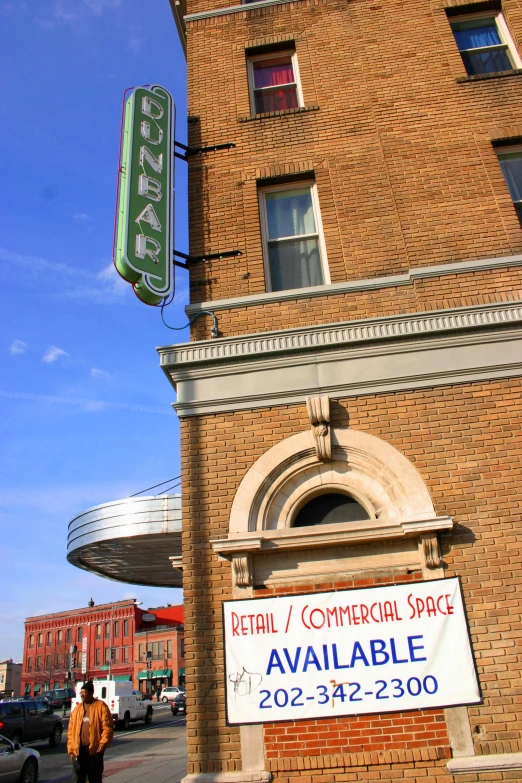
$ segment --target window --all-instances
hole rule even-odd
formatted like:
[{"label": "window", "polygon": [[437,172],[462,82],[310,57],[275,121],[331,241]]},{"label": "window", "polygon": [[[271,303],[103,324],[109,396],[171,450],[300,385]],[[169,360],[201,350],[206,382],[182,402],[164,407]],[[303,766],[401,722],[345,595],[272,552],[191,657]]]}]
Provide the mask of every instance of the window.
[{"label": "window", "polygon": [[123,636],[126,637],[128,636],[129,630],[128,620],[124,620],[123,625]]},{"label": "window", "polygon": [[78,643],[81,643],[83,638],[83,631],[82,627],[78,627],[77,632],[77,639]]},{"label": "window", "polygon": [[111,658],[111,648],[107,647],[106,647],[104,651],[104,660],[105,664],[108,664],[110,662]]},{"label": "window", "polygon": [[185,656],[185,641],[183,637],[181,640],[180,650],[180,654],[181,658],[184,658]]},{"label": "window", "polygon": [[27,660],[27,672],[32,672],[33,658],[31,657],[30,656]]},{"label": "window", "polygon": [[95,651],[95,664],[98,665],[100,664],[100,650],[98,647]]},{"label": "window", "polygon": [[170,658],[172,657],[172,641],[173,640],[169,639],[167,641],[167,658],[171,659]]},{"label": "window", "polygon": [[522,67],[522,63],[517,53],[502,13],[497,12],[487,14],[461,15],[450,18],[450,24],[459,50],[468,74],[471,75],[510,71]]},{"label": "window", "polygon": [[37,670],[40,671],[41,671],[42,667],[42,656],[37,656]]},{"label": "window", "polygon": [[294,528],[324,524],[346,523],[370,519],[367,511],[351,496],[341,493],[327,493],[315,497],[300,509],[293,524]]},{"label": "window", "polygon": [[51,660],[51,656],[47,654],[46,659],[46,668],[47,670],[51,670],[52,666]]},{"label": "window", "polygon": [[47,634],[47,641],[46,639],[47,646],[51,646],[52,642],[52,634],[53,633],[49,632]]},{"label": "window", "polygon": [[159,653],[158,642],[153,642],[151,646],[152,648],[152,658],[154,659],[158,659],[159,657]]},{"label": "window", "polygon": [[114,637],[117,638],[119,637],[120,631],[120,625],[119,621],[115,621],[114,624]]},{"label": "window", "polygon": [[39,647],[41,647],[43,643],[43,634],[41,633],[39,633],[37,639],[38,648]]},{"label": "window", "polygon": [[128,647],[124,647],[123,650],[123,661],[124,663],[128,663],[129,661],[129,649]]},{"label": "window", "polygon": [[72,629],[70,628],[68,629],[67,630],[67,643],[70,644],[72,643]]},{"label": "window", "polygon": [[249,57],[247,61],[251,109],[252,114],[256,114],[293,109],[304,105],[302,96],[296,54],[294,50],[285,52],[273,53]]},{"label": "window", "polygon": [[101,692],[101,699],[106,699],[107,695],[107,686],[103,686]]},{"label": "window", "polygon": [[277,291],[320,285],[324,284],[327,277],[326,256],[322,235],[316,189],[315,183],[297,183],[293,186],[279,186],[260,189],[260,209],[266,273],[268,290]]},{"label": "window", "polygon": [[31,648],[35,647],[34,646],[34,636],[32,633],[29,637],[29,642],[28,646]]},{"label": "window", "polygon": [[98,641],[101,637],[101,626],[102,625],[98,624],[96,626],[96,638]]},{"label": "window", "polygon": [[58,630],[57,636],[57,640],[60,645],[63,641],[63,632],[62,630]]},{"label": "window", "polygon": [[113,648],[113,661],[116,665],[117,664],[120,662],[120,648]]},{"label": "window", "polygon": [[510,194],[521,225],[522,225],[522,146],[518,147],[513,147],[505,149],[497,149],[497,154],[502,171]]},{"label": "window", "polygon": [[140,660],[144,659],[145,655],[145,645],[143,644],[139,644],[139,660]]},{"label": "window", "polygon": [[108,623],[105,623],[104,630],[105,637],[107,640],[110,636],[110,623],[106,622]]}]

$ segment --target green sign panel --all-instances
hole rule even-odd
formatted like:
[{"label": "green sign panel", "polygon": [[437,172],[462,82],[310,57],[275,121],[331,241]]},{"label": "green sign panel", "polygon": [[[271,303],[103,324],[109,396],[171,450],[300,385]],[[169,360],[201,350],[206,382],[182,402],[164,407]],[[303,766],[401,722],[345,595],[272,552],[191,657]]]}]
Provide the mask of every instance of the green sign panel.
[{"label": "green sign panel", "polygon": [[174,105],[170,93],[161,86],[137,87],[125,102],[123,122],[114,263],[121,276],[133,285],[136,294],[145,304],[156,305],[173,291],[173,187]]}]

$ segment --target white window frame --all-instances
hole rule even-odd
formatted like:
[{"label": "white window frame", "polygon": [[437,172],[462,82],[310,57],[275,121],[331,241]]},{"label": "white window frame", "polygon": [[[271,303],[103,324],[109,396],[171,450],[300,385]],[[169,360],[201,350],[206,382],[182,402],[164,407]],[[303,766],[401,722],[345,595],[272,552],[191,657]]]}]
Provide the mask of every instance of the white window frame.
[{"label": "white window frame", "polygon": [[[502,12],[493,10],[488,12],[479,12],[463,15],[456,15],[449,18],[450,26],[453,32],[453,24],[460,22],[471,21],[481,19],[494,19],[502,45],[483,47],[477,47],[469,49],[458,49],[459,53],[470,53],[479,52],[497,49],[501,46],[507,50],[508,58],[512,64],[513,69],[522,69],[522,61],[518,53]],[[456,39],[454,38],[456,44]]]},{"label": "white window frame", "polygon": [[294,78],[294,82],[288,83],[288,85],[278,85],[274,87],[266,88],[260,88],[267,91],[274,91],[279,88],[286,86],[295,84],[298,108],[302,108],[304,103],[297,57],[296,49],[285,49],[284,48],[272,52],[258,55],[252,55],[247,57],[248,80],[251,115],[253,116],[258,114],[256,111],[254,88],[255,84],[254,79],[254,64],[265,60],[269,60],[280,57],[290,56]]},{"label": "white window frame", "polygon": [[[316,228],[316,233],[299,235],[287,239],[308,239],[318,237],[321,267],[323,275],[323,286],[331,283],[322,223],[316,184],[315,180],[305,180],[303,181],[296,181],[270,186],[259,187],[258,194],[262,242],[266,288],[267,292],[272,292],[272,286],[269,256],[268,225],[265,194],[270,193],[298,190],[306,187],[310,188]],[[278,237],[278,241],[286,239],[284,237]]]},{"label": "white window frame", "polygon": [[497,158],[506,187],[508,193],[514,206],[518,206],[522,208],[522,199],[515,200],[512,198],[500,164],[500,162],[502,155],[518,154],[522,159],[522,145],[513,145],[511,146],[501,146],[495,147],[495,151]]}]

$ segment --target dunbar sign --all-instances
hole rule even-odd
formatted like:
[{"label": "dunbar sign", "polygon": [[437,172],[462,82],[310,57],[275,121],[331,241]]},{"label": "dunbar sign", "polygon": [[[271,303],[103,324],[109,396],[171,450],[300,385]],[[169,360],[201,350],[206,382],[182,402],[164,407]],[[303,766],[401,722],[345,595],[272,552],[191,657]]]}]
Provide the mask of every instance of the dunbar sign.
[{"label": "dunbar sign", "polygon": [[227,717],[229,724],[245,724],[440,707],[477,703],[481,700],[470,643],[459,580],[454,578],[393,586],[227,602],[223,603],[226,658]]},{"label": "dunbar sign", "polygon": [[173,286],[172,264],[173,232],[172,202],[173,198],[173,155],[174,109],[171,95],[162,86],[137,87],[125,102],[123,122],[114,263],[121,276],[132,284],[138,297],[147,304],[155,305],[171,293]]}]

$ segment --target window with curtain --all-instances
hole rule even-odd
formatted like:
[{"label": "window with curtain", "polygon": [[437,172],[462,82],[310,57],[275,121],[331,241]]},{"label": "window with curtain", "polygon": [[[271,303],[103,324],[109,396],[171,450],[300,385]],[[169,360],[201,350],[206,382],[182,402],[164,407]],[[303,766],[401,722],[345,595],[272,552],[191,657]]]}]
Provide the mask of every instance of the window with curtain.
[{"label": "window with curtain", "polygon": [[320,285],[324,284],[322,240],[319,227],[319,214],[315,186],[311,184],[281,187],[260,190],[260,200],[264,246],[269,290],[276,291]]},{"label": "window with curtain", "polygon": [[497,156],[511,197],[520,222],[522,226],[522,147],[504,149],[497,149]]},{"label": "window with curtain", "polygon": [[257,114],[297,108],[303,105],[298,74],[297,60],[295,52],[290,51],[286,52],[248,57],[248,64],[251,106],[252,114]]},{"label": "window with curtain", "polygon": [[521,67],[521,63],[501,12],[492,14],[455,17],[450,20],[451,27],[468,75],[474,75],[509,71]]}]

